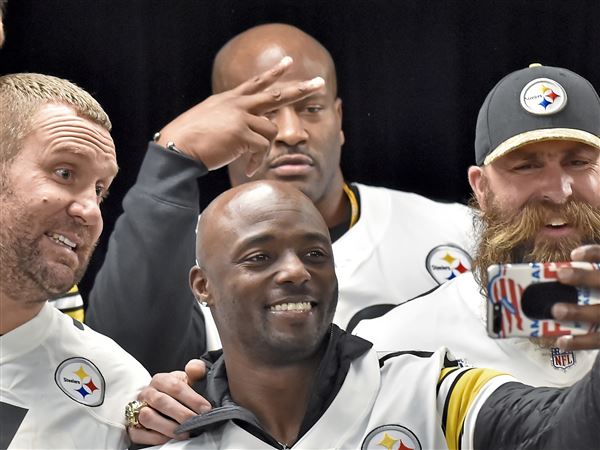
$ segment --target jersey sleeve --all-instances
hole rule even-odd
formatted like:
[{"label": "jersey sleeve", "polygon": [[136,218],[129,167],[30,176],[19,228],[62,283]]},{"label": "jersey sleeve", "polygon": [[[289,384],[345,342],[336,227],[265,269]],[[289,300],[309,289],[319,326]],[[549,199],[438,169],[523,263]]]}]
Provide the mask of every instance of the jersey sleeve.
[{"label": "jersey sleeve", "polygon": [[442,369],[437,387],[437,407],[445,439],[450,450],[465,448],[472,448],[472,438],[478,411],[487,398],[501,385],[514,379],[504,373],[489,369],[485,369],[465,367],[447,367]]},{"label": "jersey sleeve", "polygon": [[570,387],[562,388],[540,387],[536,388],[516,382],[504,384],[496,389],[483,404],[478,412],[472,447],[492,450],[509,448],[532,449],[600,449],[600,356],[597,355],[594,365],[587,375]]},{"label": "jersey sleeve", "polygon": [[449,449],[476,448],[489,450],[514,448],[529,449],[563,448],[596,449],[600,440],[600,387],[600,354],[590,371],[578,382],[568,388],[540,387],[535,388],[518,382],[511,376],[487,369],[461,368],[456,369],[446,368],[442,369],[437,388],[437,403],[438,413],[442,419],[442,428]]}]

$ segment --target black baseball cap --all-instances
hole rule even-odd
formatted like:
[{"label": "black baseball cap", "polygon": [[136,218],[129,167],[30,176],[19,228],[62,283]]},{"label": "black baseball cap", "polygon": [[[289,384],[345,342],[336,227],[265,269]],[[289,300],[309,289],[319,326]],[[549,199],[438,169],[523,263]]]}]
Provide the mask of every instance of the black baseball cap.
[{"label": "black baseball cap", "polygon": [[527,144],[549,140],[565,140],[581,142],[600,149],[600,99],[594,87],[583,77],[567,69],[533,64],[530,67],[513,72],[500,80],[487,96],[479,112],[476,126],[475,149],[476,163],[480,166],[489,164],[498,158]]}]

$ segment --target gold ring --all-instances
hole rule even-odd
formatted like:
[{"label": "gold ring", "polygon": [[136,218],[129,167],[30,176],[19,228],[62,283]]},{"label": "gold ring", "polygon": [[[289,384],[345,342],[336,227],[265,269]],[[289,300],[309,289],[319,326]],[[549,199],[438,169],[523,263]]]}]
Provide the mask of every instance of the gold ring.
[{"label": "gold ring", "polygon": [[135,400],[128,403],[125,408],[125,414],[126,424],[128,427],[139,428],[143,428],[143,425],[139,421],[139,414],[142,408],[148,406],[147,402]]}]

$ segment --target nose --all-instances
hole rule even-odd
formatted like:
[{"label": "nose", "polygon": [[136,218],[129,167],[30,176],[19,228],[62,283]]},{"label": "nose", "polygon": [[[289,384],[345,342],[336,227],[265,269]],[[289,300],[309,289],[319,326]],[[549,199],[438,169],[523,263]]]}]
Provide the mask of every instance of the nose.
[{"label": "nose", "polygon": [[295,252],[289,252],[281,257],[281,261],[279,265],[277,273],[274,280],[279,284],[291,283],[296,284],[301,284],[311,279],[311,276],[304,264]]},{"label": "nose", "polygon": [[73,198],[68,208],[68,214],[76,220],[80,224],[88,226],[93,226],[102,225],[102,218],[98,198],[94,189],[90,192],[82,192]]},{"label": "nose", "polygon": [[558,204],[565,204],[573,194],[573,178],[563,167],[559,166],[557,167],[548,167],[541,176],[540,181],[540,193],[543,199],[543,200]]},{"label": "nose", "polygon": [[296,146],[306,141],[308,137],[303,121],[296,110],[293,106],[287,106],[280,108],[272,119],[279,129],[274,142],[279,142],[291,146]]}]

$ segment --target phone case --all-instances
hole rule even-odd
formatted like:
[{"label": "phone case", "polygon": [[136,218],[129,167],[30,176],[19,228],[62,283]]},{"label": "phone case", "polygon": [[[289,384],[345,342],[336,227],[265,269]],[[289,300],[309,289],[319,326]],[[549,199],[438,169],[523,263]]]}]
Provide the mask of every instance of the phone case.
[{"label": "phone case", "polygon": [[[556,271],[560,267],[573,267],[591,270],[600,270],[600,264],[584,262],[551,262],[547,263],[511,264],[496,264],[488,267],[488,278],[487,327],[488,335],[493,338],[522,337],[540,337],[590,333],[598,329],[598,324],[570,322],[559,322],[552,319],[539,318],[549,315],[550,307],[556,302],[569,301],[583,305],[600,303],[600,290],[581,287],[575,288],[558,283]],[[525,294],[527,302],[522,302]]]}]

